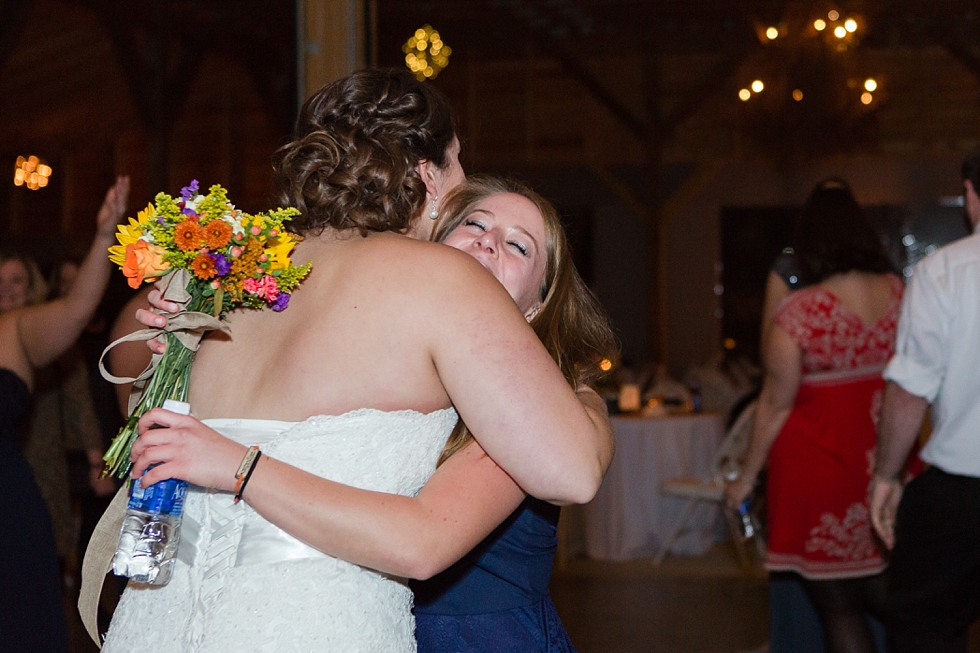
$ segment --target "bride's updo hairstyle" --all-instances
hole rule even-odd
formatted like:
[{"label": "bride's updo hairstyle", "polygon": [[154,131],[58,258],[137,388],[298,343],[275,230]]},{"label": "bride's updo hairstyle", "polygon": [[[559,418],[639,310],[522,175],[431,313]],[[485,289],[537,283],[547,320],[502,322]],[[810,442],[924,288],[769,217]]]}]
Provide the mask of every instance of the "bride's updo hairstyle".
[{"label": "bride's updo hairstyle", "polygon": [[363,236],[369,232],[406,231],[425,203],[426,188],[415,167],[424,159],[442,169],[447,164],[447,151],[455,136],[454,116],[447,100],[436,89],[419,81],[407,70],[370,69],[357,72],[326,85],[305,102],[298,117],[292,141],[278,150],[275,157],[275,175],[281,203],[299,209],[302,213],[291,221],[291,228],[299,233],[315,235],[328,227],[340,230],[356,230]]}]

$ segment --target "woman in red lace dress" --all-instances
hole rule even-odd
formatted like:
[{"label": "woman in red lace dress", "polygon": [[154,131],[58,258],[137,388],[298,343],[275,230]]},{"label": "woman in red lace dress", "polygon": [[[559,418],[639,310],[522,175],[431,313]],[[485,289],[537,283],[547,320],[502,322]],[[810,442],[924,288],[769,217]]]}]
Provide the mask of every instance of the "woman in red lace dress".
[{"label": "woman in red lace dress", "polygon": [[866,495],[874,460],[875,428],[884,383],[880,374],[893,352],[903,284],[894,274],[880,241],[848,189],[840,179],[819,184],[809,197],[798,229],[796,251],[808,287],[787,297],[777,309],[766,346],[764,382],[750,448],[740,478],[727,488],[729,505],[737,506],[749,493],[768,456],[768,485],[769,549],[765,565],[772,571],[798,572],[823,624],[828,651],[874,651],[874,642],[863,611],[876,608],[885,590],[880,574],[885,565],[872,534]]}]

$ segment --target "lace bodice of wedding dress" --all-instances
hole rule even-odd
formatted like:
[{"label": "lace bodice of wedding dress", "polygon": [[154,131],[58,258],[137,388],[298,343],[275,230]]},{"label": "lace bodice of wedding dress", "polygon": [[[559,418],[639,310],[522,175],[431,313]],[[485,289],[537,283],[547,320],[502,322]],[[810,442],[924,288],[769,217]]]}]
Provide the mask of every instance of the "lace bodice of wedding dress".
[{"label": "lace bodice of wedding dress", "polygon": [[[191,486],[186,499],[177,563],[170,584],[157,588],[130,582],[116,611],[103,649],[106,653],[149,651],[157,653],[190,653],[334,651],[371,653],[415,651],[412,594],[404,581],[330,557],[298,541],[257,514],[245,501],[234,504],[230,493]],[[208,420],[206,424],[242,444],[260,444],[263,453],[317,475],[360,488],[414,496],[435,469],[437,458],[457,418],[452,408],[424,415],[413,411],[385,412],[366,408],[342,415],[314,417],[300,423],[232,419]]]}]

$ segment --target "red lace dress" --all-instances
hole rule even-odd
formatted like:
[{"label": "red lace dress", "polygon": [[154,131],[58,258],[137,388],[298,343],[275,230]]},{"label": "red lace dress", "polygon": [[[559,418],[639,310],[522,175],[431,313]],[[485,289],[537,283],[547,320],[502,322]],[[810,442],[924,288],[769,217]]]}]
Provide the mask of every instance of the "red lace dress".
[{"label": "red lace dress", "polygon": [[815,286],[793,293],[778,309],[774,318],[802,350],[802,379],[793,409],[770,452],[767,497],[769,524],[769,550],[765,566],[772,571],[792,570],[812,580],[868,576],[879,572],[886,566],[874,541],[869,515],[868,489],[874,463],[875,431],[884,383],[881,373],[893,353],[903,284],[893,276],[892,302],[886,314],[873,326],[865,325],[859,317],[844,306],[834,294]]}]

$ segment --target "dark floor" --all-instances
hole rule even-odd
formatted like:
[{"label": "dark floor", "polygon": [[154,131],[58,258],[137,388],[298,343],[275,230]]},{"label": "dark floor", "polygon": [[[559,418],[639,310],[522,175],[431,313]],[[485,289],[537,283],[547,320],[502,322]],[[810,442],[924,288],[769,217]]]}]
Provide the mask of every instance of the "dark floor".
[{"label": "dark floor", "polygon": [[628,653],[639,652],[662,653],[735,653],[759,649],[765,643],[768,626],[768,591],[765,573],[760,569],[744,571],[736,564],[729,545],[722,543],[700,558],[669,557],[660,568],[654,568],[649,558],[612,564],[575,558],[555,575],[551,588],[554,601],[572,640],[581,653]]},{"label": "dark floor", "polygon": [[[581,653],[624,653],[628,652],[661,653],[734,653],[756,649],[765,642],[768,616],[767,580],[760,569],[745,573],[738,567],[727,544],[720,544],[703,557],[668,557],[661,568],[654,568],[649,559],[610,564],[581,558],[570,559],[564,569],[556,572],[552,585],[553,598],[571,638]],[[72,604],[68,609],[71,616],[72,653],[98,653],[77,619],[77,612]]]},{"label": "dark floor", "polygon": [[[768,626],[768,590],[766,573],[759,567],[746,571],[736,563],[730,543],[720,543],[701,557],[668,557],[661,568],[655,568],[649,559],[612,563],[573,558],[555,573],[551,588],[554,601],[564,624],[580,653],[739,653],[764,650]],[[97,649],[84,632],[73,604],[65,606],[71,616],[72,653],[97,653]],[[971,633],[970,653],[980,653],[980,626],[976,625]]]}]

